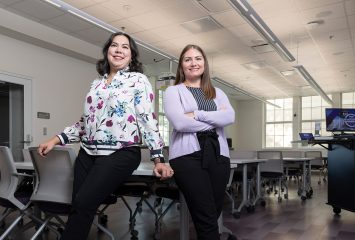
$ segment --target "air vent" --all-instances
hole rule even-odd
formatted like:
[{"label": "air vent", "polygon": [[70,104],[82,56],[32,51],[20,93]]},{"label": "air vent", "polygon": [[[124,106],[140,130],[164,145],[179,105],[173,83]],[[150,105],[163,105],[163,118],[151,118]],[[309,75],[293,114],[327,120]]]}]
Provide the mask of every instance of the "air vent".
[{"label": "air vent", "polygon": [[255,52],[260,53],[258,54],[265,53],[275,51],[274,48],[269,45],[270,44],[265,43],[265,44],[256,45],[251,47]]},{"label": "air vent", "polygon": [[215,20],[211,17],[206,17],[199,19],[183,23],[180,25],[189,31],[193,33],[199,33],[206,32],[222,28],[222,26]]}]

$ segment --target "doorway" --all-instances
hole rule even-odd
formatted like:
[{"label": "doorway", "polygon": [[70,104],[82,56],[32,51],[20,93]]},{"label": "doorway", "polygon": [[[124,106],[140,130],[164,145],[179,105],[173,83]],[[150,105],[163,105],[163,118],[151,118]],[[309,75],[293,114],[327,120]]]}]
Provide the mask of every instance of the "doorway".
[{"label": "doorway", "polygon": [[0,145],[7,146],[11,149],[15,161],[23,161],[22,149],[29,147],[32,141],[31,126],[31,80],[22,77],[0,72],[0,110],[1,114],[0,123]]}]

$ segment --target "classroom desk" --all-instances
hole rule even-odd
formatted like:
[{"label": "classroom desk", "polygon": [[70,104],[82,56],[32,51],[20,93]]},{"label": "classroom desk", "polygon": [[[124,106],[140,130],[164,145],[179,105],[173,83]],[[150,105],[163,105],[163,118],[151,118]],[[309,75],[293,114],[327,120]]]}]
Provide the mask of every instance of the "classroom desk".
[{"label": "classroom desk", "polygon": [[[242,186],[242,201],[237,209],[235,209],[234,205],[234,201],[232,197],[227,194],[232,200],[232,213],[234,217],[238,218],[242,209],[244,206],[249,207],[254,207],[259,199],[261,199],[261,190],[260,169],[260,164],[267,161],[267,159],[232,159],[231,157],[230,161],[231,165],[231,173],[229,181],[229,187],[233,179],[234,172],[238,165],[242,165],[243,166],[242,177],[243,175]],[[247,191],[247,166],[250,165],[256,165],[256,175],[257,193],[253,201],[252,202],[249,198]]]},{"label": "classroom desk", "polygon": [[283,158],[283,161],[287,163],[302,163],[303,176],[302,187],[301,185],[298,192],[301,197],[302,200],[306,200],[308,198],[312,196],[313,192],[311,185],[311,160],[315,159],[314,158],[300,157],[287,157]]}]

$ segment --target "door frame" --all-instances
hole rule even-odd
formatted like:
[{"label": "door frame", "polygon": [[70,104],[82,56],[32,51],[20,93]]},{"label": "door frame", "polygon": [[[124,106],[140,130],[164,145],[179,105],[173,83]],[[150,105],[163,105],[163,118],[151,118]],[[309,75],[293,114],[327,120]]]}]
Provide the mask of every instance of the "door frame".
[{"label": "door frame", "polygon": [[[15,84],[22,85],[24,90],[24,137],[23,141],[25,141],[24,146],[26,149],[30,146],[32,141],[33,141],[32,128],[32,78],[22,75],[7,72],[1,71],[0,72],[0,81],[11,83]],[[11,139],[11,132],[10,134],[10,141]]]}]

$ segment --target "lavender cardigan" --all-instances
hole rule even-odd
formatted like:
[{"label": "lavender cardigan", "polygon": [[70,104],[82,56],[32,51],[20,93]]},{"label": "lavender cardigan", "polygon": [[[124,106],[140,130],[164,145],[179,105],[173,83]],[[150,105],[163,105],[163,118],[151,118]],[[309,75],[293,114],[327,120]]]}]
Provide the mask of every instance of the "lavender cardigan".
[{"label": "lavender cardigan", "polygon": [[[164,108],[165,114],[173,128],[169,149],[169,159],[172,159],[201,150],[200,148],[196,134],[196,132],[209,130],[215,128],[219,136],[218,138],[220,146],[220,154],[229,158],[229,151],[224,131],[224,127],[235,122],[235,114],[234,110],[230,104],[228,98],[222,90],[216,88],[216,97],[214,100],[217,107],[217,111],[207,111],[199,110],[196,101],[191,93],[184,84],[177,85],[168,87],[164,95]],[[194,112],[195,117],[194,119],[184,114],[190,112]]]}]

